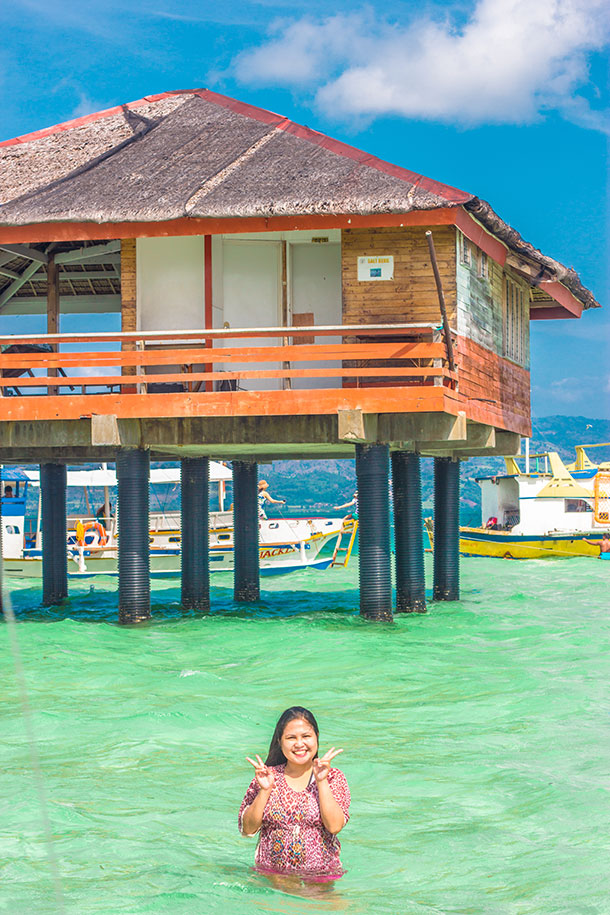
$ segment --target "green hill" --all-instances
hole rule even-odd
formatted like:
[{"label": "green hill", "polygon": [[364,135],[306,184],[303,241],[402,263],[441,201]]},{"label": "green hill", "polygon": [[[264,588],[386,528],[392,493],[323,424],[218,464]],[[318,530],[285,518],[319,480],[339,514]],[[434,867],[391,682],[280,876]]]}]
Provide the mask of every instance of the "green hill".
[{"label": "green hill", "polygon": [[[356,488],[354,460],[317,460],[285,461],[279,460],[259,467],[259,476],[270,483],[270,492],[274,497],[287,499],[287,507],[270,506],[268,514],[272,517],[281,514],[323,514],[334,513],[334,507],[348,501]],[[556,450],[566,462],[574,459],[574,445],[610,441],[610,421],[577,416],[557,416],[537,417],[533,422],[533,435],[530,446],[530,452]],[[506,468],[502,457],[474,458],[463,463],[461,471],[461,496],[462,522],[466,524],[480,522],[480,489],[475,478],[502,472]],[[151,511],[162,509],[170,510],[179,506],[179,486],[156,487],[151,497]],[[433,459],[422,459],[422,490],[425,514],[431,514],[433,494]],[[87,514],[82,492],[69,491],[68,508],[70,514]],[[103,501],[102,490],[92,490],[88,495],[93,512]],[[34,520],[37,508],[37,490],[32,490],[32,498],[28,500],[28,515]],[[610,460],[610,449],[597,449],[590,454],[595,460]],[[211,509],[216,508],[215,494],[211,492]],[[110,498],[115,501],[115,493]]]}]

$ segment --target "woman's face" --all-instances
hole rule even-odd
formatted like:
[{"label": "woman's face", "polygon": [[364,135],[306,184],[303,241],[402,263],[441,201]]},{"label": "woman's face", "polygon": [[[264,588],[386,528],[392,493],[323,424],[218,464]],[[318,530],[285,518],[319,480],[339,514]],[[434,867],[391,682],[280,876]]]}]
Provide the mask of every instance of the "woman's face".
[{"label": "woman's face", "polygon": [[310,764],[316,755],[318,748],[318,741],[313,727],[304,719],[297,718],[290,721],[285,728],[280,741],[280,747],[288,763],[300,766]]}]

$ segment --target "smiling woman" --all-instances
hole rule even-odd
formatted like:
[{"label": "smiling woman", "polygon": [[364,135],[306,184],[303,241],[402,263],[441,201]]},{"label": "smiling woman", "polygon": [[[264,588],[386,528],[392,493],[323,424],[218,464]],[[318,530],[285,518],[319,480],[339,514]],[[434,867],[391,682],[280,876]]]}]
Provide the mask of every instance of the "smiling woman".
[{"label": "smiling woman", "polygon": [[332,880],[341,876],[343,872],[339,856],[340,844],[336,836],[349,819],[350,792],[344,774],[338,769],[331,767],[331,761],[342,751],[333,747],[322,757],[318,756],[319,729],[315,718],[309,710],[296,705],[284,711],[277,723],[265,763],[257,754],[255,759],[246,758],[255,769],[255,775],[242,802],[239,813],[239,828],[243,835],[251,836],[261,831],[255,858],[257,869],[268,874],[296,875],[321,880]]}]

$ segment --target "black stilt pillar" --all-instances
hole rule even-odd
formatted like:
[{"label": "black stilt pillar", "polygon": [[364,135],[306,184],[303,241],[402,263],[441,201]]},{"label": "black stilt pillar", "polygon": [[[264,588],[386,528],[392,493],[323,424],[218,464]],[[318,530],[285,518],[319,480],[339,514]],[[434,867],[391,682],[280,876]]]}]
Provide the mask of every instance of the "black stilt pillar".
[{"label": "black stilt pillar", "polygon": [[181,467],[181,601],[184,608],[205,611],[210,610],[209,581],[209,460],[205,457],[182,459]]},{"label": "black stilt pillar", "polygon": [[420,459],[419,455],[411,452],[392,452],[392,471],[395,535],[396,581],[396,612],[426,612],[425,591]]},{"label": "black stilt pillar", "polygon": [[149,452],[141,449],[124,449],[117,452],[116,463],[118,486],[118,523],[119,623],[136,623],[150,618],[149,488]]},{"label": "black stilt pillar", "polygon": [[387,445],[360,445],[356,446],[356,469],[358,492],[360,612],[364,617],[373,620],[392,620],[392,602],[391,579],[389,502],[389,449]]},{"label": "black stilt pillar", "polygon": [[459,461],[455,461],[450,458],[434,458],[434,575],[433,600],[459,600],[459,498],[460,476]]},{"label": "black stilt pillar", "polygon": [[60,603],[68,596],[67,571],[67,541],[66,496],[67,475],[66,466],[52,463],[40,464],[40,476],[42,515],[42,560],[43,582],[43,606],[52,606]]},{"label": "black stilt pillar", "polygon": [[233,461],[234,528],[234,597],[236,601],[249,602],[258,600],[260,595],[259,574],[259,532],[258,509],[258,467],[256,463],[251,462]]}]

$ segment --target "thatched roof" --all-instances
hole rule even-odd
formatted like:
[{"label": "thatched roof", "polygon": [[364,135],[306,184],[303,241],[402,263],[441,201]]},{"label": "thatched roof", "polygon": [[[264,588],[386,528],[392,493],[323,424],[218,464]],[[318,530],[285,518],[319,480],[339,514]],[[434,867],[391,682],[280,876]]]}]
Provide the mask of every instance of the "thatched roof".
[{"label": "thatched roof", "polygon": [[190,90],[148,98],[0,144],[0,225],[21,226],[36,223],[77,222],[111,223],[164,221],[187,217],[263,217],[329,214],[385,214],[463,206],[515,251],[544,270],[544,279],[559,279],[587,308],[598,305],[590,292],[583,287],[576,274],[527,244],[483,202],[473,195],[390,164],[270,112],[203,90]]}]

